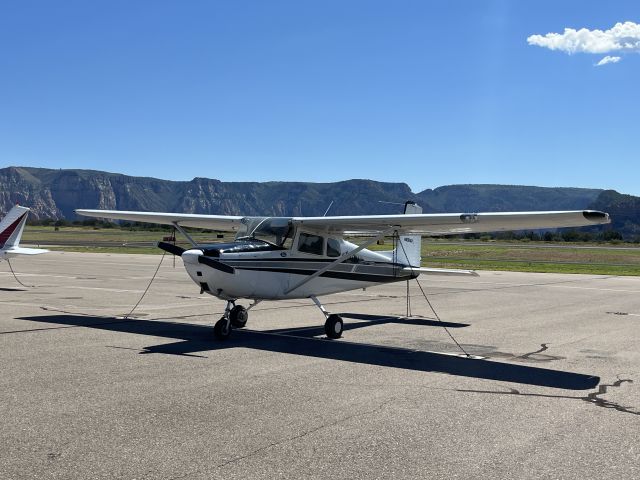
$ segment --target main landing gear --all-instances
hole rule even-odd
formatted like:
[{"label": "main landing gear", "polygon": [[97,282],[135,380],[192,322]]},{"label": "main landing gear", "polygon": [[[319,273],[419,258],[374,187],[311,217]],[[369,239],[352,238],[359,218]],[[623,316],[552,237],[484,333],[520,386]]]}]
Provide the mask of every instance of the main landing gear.
[{"label": "main landing gear", "polygon": [[223,340],[230,336],[232,328],[240,329],[245,327],[248,319],[248,311],[260,302],[254,300],[254,303],[247,308],[240,305],[235,305],[235,300],[228,300],[223,317],[218,320],[214,326],[214,336],[219,339]]},{"label": "main landing gear", "polygon": [[325,326],[325,332],[328,338],[333,339],[337,339],[341,337],[343,332],[344,324],[342,319],[339,315],[335,314],[329,314],[324,307],[320,302],[314,295],[310,297],[326,317]]},{"label": "main landing gear", "polygon": [[325,332],[328,338],[337,339],[341,337],[343,330],[343,321],[340,315],[332,314],[327,317],[325,324]]}]

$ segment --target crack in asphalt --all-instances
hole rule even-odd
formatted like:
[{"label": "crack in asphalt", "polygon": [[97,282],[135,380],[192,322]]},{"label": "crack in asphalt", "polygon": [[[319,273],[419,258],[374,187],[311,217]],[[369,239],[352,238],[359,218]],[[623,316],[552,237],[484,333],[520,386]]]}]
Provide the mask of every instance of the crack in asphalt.
[{"label": "crack in asphalt", "polygon": [[297,435],[292,436],[272,443],[254,450],[242,456],[231,459],[215,466],[216,469],[220,469],[231,464],[244,460],[271,448],[311,435],[321,430],[332,427],[341,423],[347,422],[355,418],[362,416],[374,414],[380,411],[387,405],[396,400],[395,397],[382,403],[373,409],[358,413],[336,420],[332,422],[323,424],[317,427]]},{"label": "crack in asphalt", "polygon": [[496,359],[502,359],[520,362],[539,363],[550,362],[564,359],[564,357],[556,355],[542,354],[549,349],[550,343],[542,343],[540,349],[520,355],[514,353],[504,352],[497,350],[474,350],[474,346],[470,345],[468,350],[476,355],[480,355],[487,358]]},{"label": "crack in asphalt", "polygon": [[516,389],[510,387],[508,392],[500,391],[489,391],[465,389],[457,389],[458,392],[476,393],[502,395],[514,395],[528,397],[553,398],[579,400],[593,404],[599,407],[615,410],[624,413],[640,416],[640,411],[633,407],[626,407],[616,402],[602,398],[600,397],[608,392],[610,387],[618,388],[624,383],[633,383],[632,379],[620,379],[618,376],[618,380],[610,384],[603,384],[599,385],[598,390],[590,393],[583,397],[559,395],[540,394],[530,393],[523,393]]},{"label": "crack in asphalt", "polygon": [[548,348],[549,343],[541,343],[541,348],[535,351],[527,353],[517,357],[515,358],[523,359],[527,359],[531,356],[546,351]]},{"label": "crack in asphalt", "polygon": [[585,397],[579,397],[583,400],[594,404],[599,407],[615,409],[615,410],[636,415],[640,415],[640,412],[633,411],[616,403],[599,397],[599,396],[607,393],[609,387],[620,387],[624,383],[633,383],[633,380],[629,379],[619,379],[610,385],[604,384],[599,385],[598,391],[591,393]]}]

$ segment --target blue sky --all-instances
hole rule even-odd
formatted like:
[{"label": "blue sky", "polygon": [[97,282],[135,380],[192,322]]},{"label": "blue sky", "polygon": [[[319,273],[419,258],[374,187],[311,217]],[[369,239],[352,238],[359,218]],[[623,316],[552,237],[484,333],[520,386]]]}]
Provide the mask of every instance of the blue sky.
[{"label": "blue sky", "polygon": [[528,37],[572,29],[609,30],[618,22],[640,22],[638,1],[493,1],[471,0],[411,1],[109,1],[23,1],[0,2],[0,167],[14,165],[59,168],[84,168],[179,180],[200,176],[230,181],[289,180],[323,182],[360,178],[407,183],[416,191],[447,184],[491,183],[610,188],[640,196],[639,117],[640,54],[633,50],[615,54],[621,61],[595,66],[606,54],[568,53],[528,43]]}]

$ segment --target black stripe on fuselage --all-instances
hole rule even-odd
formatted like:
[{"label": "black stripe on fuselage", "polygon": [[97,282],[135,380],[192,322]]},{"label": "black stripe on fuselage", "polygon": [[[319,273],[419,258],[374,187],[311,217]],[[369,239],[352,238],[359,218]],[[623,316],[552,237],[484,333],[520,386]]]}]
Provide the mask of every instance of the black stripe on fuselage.
[{"label": "black stripe on fuselage", "polygon": [[[352,272],[342,272],[329,270],[319,275],[320,277],[377,283],[386,283],[402,281],[415,278],[419,275],[412,273],[405,275],[380,275]],[[294,269],[288,268],[281,268],[239,267],[234,267],[238,270],[257,271],[292,274],[308,276],[317,272],[317,270]]]},{"label": "black stripe on fuselage", "polygon": [[[258,263],[262,262],[277,263],[275,262],[284,263],[294,262],[299,263],[330,263],[335,262],[335,259],[319,258],[299,258],[293,257],[271,258],[225,258],[223,257],[218,260],[235,266],[235,262],[246,263]],[[353,259],[348,259],[335,265],[341,265],[352,266],[356,265],[361,266],[375,266],[390,267],[400,269],[407,267],[407,265],[396,263],[381,261],[375,261],[358,259],[357,261],[353,261]]]},{"label": "black stripe on fuselage", "polygon": [[[236,262],[254,262],[258,261],[263,262],[283,262],[287,261],[296,262],[329,263],[335,261],[335,259],[327,258],[310,258],[288,257],[284,257],[264,258],[260,257],[252,258],[228,258],[222,257],[219,261]],[[378,263],[386,265],[391,263],[380,262],[376,262]],[[350,263],[346,260],[340,263]]]}]

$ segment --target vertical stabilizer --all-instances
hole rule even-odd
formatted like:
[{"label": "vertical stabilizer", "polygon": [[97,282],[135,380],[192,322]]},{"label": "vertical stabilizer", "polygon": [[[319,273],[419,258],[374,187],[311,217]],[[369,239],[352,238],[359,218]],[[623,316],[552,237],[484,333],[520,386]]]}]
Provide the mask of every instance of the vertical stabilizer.
[{"label": "vertical stabilizer", "polygon": [[30,208],[15,205],[0,222],[0,249],[4,250],[18,247]]},{"label": "vertical stabilizer", "polygon": [[[421,235],[405,235],[399,237],[399,244],[395,250],[395,261],[398,263],[420,268],[421,264]],[[405,204],[404,214],[422,214],[422,207],[411,201],[407,201]]]}]

